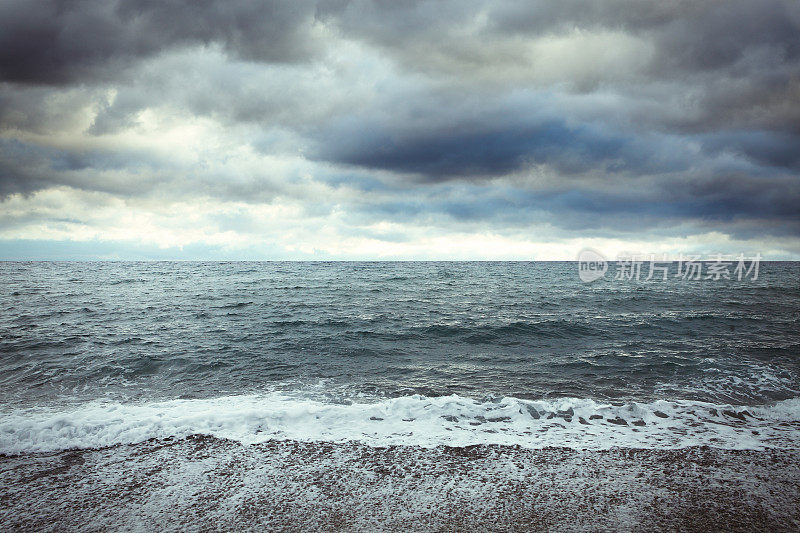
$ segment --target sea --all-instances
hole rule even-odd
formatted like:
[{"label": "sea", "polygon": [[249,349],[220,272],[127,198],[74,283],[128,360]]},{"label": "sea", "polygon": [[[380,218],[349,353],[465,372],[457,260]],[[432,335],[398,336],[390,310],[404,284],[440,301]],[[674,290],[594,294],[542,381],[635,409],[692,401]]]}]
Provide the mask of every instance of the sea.
[{"label": "sea", "polygon": [[[46,526],[65,506],[51,487],[54,476],[83,496],[71,512],[95,498],[109,482],[120,491],[119,465],[137,465],[139,490],[152,497],[156,486],[171,487],[174,502],[189,518],[171,525],[181,529],[196,518],[198,453],[213,463],[204,475],[225,467],[241,476],[237,491],[224,493],[228,518],[235,507],[244,524],[279,525],[275,509],[247,516],[247,494],[263,494],[282,485],[263,472],[297,472],[307,461],[317,465],[318,479],[307,471],[280,494],[302,494],[309,514],[291,518],[313,529],[380,530],[379,516],[403,517],[402,513],[320,515],[307,497],[316,479],[329,488],[353,473],[325,482],[343,463],[404,465],[405,478],[449,464],[473,464],[471,494],[480,494],[476,479],[489,479],[509,457],[552,457],[547,468],[583,469],[589,456],[607,472],[619,470],[631,449],[651,454],[712,454],[709,464],[740,464],[743,456],[772,469],[764,454],[778,454],[786,478],[781,490],[790,503],[798,503],[797,451],[800,447],[800,262],[761,262],[756,279],[683,279],[673,265],[666,279],[614,279],[612,275],[587,283],[581,280],[576,262],[4,262],[0,264],[0,461],[7,480],[0,490],[0,514],[21,528]],[[107,495],[97,527],[159,524],[152,509]],[[366,476],[331,501],[363,501],[370,476]],[[627,515],[605,514],[610,528],[639,523]],[[104,471],[100,485],[89,483],[88,465]],[[36,490],[49,504],[35,504],[28,495]],[[625,472],[652,473],[653,467],[640,465]],[[385,457],[406,449],[406,460]],[[261,481],[245,477],[261,468]],[[728,466],[714,470],[720,476],[732,471]]]}]

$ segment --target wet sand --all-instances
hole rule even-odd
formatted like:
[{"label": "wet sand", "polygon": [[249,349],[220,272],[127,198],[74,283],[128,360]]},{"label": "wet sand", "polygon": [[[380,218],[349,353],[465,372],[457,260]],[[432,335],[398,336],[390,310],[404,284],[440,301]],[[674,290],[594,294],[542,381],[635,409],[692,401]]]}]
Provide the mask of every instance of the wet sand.
[{"label": "wet sand", "polygon": [[355,444],[272,442],[249,446],[206,436],[176,441],[159,441],[101,449],[0,457],[0,522],[6,530],[66,531],[141,530],[412,531],[797,531],[800,527],[800,450],[738,451],[693,448],[682,450],[615,449],[607,451],[579,451],[557,448],[534,450],[500,446],[426,449],[408,446],[376,448]]}]

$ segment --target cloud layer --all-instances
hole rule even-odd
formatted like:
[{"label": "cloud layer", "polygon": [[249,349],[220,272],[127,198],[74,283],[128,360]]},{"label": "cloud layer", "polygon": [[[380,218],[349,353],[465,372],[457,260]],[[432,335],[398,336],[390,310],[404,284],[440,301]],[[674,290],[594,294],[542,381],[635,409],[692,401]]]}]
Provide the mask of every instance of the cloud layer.
[{"label": "cloud layer", "polygon": [[68,243],[80,243],[81,255],[126,257],[126,249],[159,257],[192,249],[192,257],[305,258],[569,258],[583,245],[607,246],[607,251],[761,252],[776,258],[800,258],[800,6],[792,0],[732,0],[721,2],[613,0],[507,1],[178,1],[0,1],[0,237],[17,256],[40,256],[49,244],[59,257]]}]

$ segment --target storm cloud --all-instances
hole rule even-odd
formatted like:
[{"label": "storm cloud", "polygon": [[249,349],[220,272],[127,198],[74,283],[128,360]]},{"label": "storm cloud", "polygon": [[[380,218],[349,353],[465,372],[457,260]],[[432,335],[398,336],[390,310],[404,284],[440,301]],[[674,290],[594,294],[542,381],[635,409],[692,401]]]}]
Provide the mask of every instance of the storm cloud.
[{"label": "storm cloud", "polygon": [[5,80],[17,82],[56,84],[85,81],[92,78],[111,79],[117,71],[137,60],[149,57],[171,48],[215,43],[241,58],[275,62],[295,61],[308,57],[314,48],[308,27],[314,17],[310,2],[297,2],[208,1],[113,0],[108,2],[89,0],[48,0],[33,2],[22,0],[11,0],[0,3],[0,75]]},{"label": "storm cloud", "polygon": [[493,238],[507,248],[498,256],[522,258],[531,250],[566,258],[581,240],[680,252],[679,246],[767,252],[778,258],[800,256],[800,3],[788,0],[732,0],[724,2],[604,0],[531,1],[236,1],[58,0],[31,2],[0,0],[0,241],[129,243],[133,246],[183,247],[264,251],[264,257],[439,257],[443,241],[456,243],[442,258],[481,255],[481,243]]}]

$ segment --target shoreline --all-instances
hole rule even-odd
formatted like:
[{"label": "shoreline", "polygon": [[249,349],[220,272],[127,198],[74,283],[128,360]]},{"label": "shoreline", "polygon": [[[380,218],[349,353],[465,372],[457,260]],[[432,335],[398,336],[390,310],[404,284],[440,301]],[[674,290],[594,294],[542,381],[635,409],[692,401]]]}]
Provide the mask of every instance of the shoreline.
[{"label": "shoreline", "polygon": [[193,529],[204,530],[255,529],[321,531],[427,531],[492,530],[577,531],[581,530],[788,531],[800,528],[800,450],[729,450],[701,447],[668,450],[631,448],[585,451],[562,448],[531,449],[499,445],[423,448],[412,446],[372,447],[355,443],[276,441],[247,445],[212,437],[195,436],[180,440],[161,440],[96,449],[0,456],[0,520],[12,530]]}]

